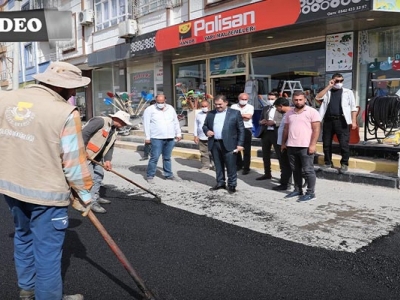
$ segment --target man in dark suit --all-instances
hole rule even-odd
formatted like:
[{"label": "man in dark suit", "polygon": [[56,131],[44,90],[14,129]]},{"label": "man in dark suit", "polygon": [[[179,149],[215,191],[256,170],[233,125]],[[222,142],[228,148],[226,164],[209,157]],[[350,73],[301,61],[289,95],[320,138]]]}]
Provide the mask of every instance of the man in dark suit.
[{"label": "man in dark suit", "polygon": [[214,100],[215,109],[208,113],[203,126],[203,130],[208,138],[208,146],[213,156],[216,172],[217,185],[209,189],[213,191],[220,189],[226,189],[225,166],[227,170],[228,184],[228,192],[231,194],[236,192],[237,180],[237,171],[236,166],[237,152],[243,150],[245,132],[243,120],[240,111],[228,108],[228,101],[224,95],[218,95]]},{"label": "man in dark suit", "polygon": [[264,170],[264,174],[261,176],[256,178],[256,180],[264,180],[272,178],[271,171],[271,146],[273,146],[278,159],[280,158],[280,149],[277,144],[278,132],[277,128],[279,127],[282,116],[278,111],[277,113],[274,103],[277,98],[277,94],[271,91],[268,95],[269,105],[264,106],[261,115],[259,123],[260,127],[260,131],[256,137],[261,139],[263,159]]}]

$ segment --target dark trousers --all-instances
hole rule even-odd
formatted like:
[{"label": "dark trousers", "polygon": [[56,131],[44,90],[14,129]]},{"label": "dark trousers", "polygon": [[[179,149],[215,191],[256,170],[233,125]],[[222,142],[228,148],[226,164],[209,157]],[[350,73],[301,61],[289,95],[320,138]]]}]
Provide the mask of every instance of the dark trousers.
[{"label": "dark trousers", "polygon": [[280,151],[280,158],[279,160],[281,172],[280,179],[280,184],[286,186],[288,186],[291,178],[292,176],[292,171],[290,163],[287,149],[283,150],[285,151],[278,150]]},{"label": "dark trousers", "polygon": [[246,128],[245,131],[244,147],[243,154],[243,159],[242,157],[242,153],[240,152],[237,153],[237,162],[236,160],[237,169],[249,170],[250,169],[251,157],[251,153],[252,133],[252,129],[250,128]]},{"label": "dark trousers", "polygon": [[342,157],[340,163],[346,165],[348,165],[350,153],[349,146],[350,128],[343,116],[338,119],[332,119],[328,117],[324,117],[322,139],[323,143],[324,161],[326,165],[332,165],[332,143],[333,135],[336,134],[339,142]]},{"label": "dark trousers", "polygon": [[265,129],[262,134],[261,138],[262,148],[263,160],[264,170],[264,174],[271,174],[271,147],[273,146],[278,159],[279,161],[280,159],[280,146],[277,145],[277,129],[273,130],[269,130]]},{"label": "dark trousers", "polygon": [[316,176],[314,166],[314,154],[308,154],[308,148],[300,147],[287,147],[288,154],[291,168],[293,172],[294,183],[295,185],[295,190],[302,191],[302,181],[303,175],[307,182],[307,194],[315,194]]},{"label": "dark trousers", "polygon": [[220,186],[225,185],[226,178],[225,177],[225,166],[227,170],[228,186],[235,187],[237,186],[237,181],[236,156],[237,154],[232,151],[227,151],[224,146],[222,141],[215,140],[212,149],[212,154],[214,161],[216,173],[216,177],[217,185]]},{"label": "dark trousers", "polygon": [[145,143],[144,146],[144,152],[143,156],[144,158],[148,158],[151,151],[151,143]]}]

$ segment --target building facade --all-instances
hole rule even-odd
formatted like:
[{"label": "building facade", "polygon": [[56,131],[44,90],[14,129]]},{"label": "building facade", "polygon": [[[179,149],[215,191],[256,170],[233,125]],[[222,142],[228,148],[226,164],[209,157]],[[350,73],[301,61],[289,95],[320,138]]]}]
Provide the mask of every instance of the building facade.
[{"label": "building facade", "polygon": [[[345,86],[353,90],[362,109],[372,95],[371,78],[392,79],[380,82],[373,91],[384,94],[397,92],[400,87],[400,79],[396,81],[400,67],[400,35],[399,1],[365,0],[246,0],[81,0],[56,0],[52,1],[24,0],[21,4],[21,9],[56,7],[61,10],[72,11],[73,25],[73,40],[53,43],[19,43],[20,57],[19,84],[25,84],[32,81],[31,75],[44,70],[51,60],[61,60],[70,62],[82,69],[85,75],[92,78],[92,84],[78,91],[76,102],[83,107],[86,117],[112,112],[116,108],[103,102],[109,93],[127,92],[132,99],[135,110],[146,94],[165,94],[168,102],[181,112],[188,107],[182,101],[182,94],[191,91],[196,94],[225,94],[231,102],[235,102],[239,93],[245,91],[251,94],[253,104],[259,112],[264,102],[258,96],[275,89],[289,92],[300,88],[307,91],[311,97],[324,87],[333,73],[342,73],[345,78]],[[1,89],[12,89],[11,79],[13,44],[2,43],[0,47],[1,67]],[[15,1],[9,1],[2,9],[15,10]]]}]

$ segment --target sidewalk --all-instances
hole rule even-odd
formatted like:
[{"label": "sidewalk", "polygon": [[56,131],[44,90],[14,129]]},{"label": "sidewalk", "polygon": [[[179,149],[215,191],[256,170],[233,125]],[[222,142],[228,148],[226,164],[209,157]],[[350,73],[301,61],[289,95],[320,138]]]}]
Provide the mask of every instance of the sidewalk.
[{"label": "sidewalk", "polygon": [[[364,157],[351,157],[349,163],[349,172],[345,174],[339,174],[337,169],[340,165],[340,155],[333,155],[333,163],[336,168],[326,169],[320,168],[323,164],[322,143],[317,143],[317,154],[315,158],[315,166],[317,177],[325,179],[345,182],[356,183],[395,188],[399,188],[399,180],[397,175],[398,169],[398,165],[397,161]],[[177,143],[172,154],[175,157],[179,157],[187,159],[200,160],[200,153],[197,146],[193,141],[193,135],[185,133],[181,141]],[[116,145],[117,147],[139,151],[143,151],[143,145],[144,141],[143,132],[139,131],[132,131],[133,134],[126,136],[119,136]],[[253,139],[252,146],[252,152],[251,169],[263,169],[262,154],[259,139]],[[277,159],[273,155],[271,166],[273,171],[279,171],[279,164]]]}]

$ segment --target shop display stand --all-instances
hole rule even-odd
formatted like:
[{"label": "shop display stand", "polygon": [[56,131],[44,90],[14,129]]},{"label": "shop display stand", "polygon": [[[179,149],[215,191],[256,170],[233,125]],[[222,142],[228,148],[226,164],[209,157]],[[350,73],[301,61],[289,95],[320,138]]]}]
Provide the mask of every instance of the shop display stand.
[{"label": "shop display stand", "polygon": [[[363,144],[365,145],[368,140],[377,140],[379,144],[382,144],[384,139],[388,137],[392,132],[392,131],[386,133],[382,131],[383,136],[379,137],[378,136],[378,132],[379,128],[374,127],[370,129],[370,125],[373,125],[371,121],[370,115],[368,111],[369,102],[367,98],[367,100],[365,103],[365,111],[364,109],[365,118],[364,127],[365,125],[364,135],[364,139]],[[375,96],[375,90],[374,83],[385,82],[396,81],[400,81],[400,78],[394,78],[374,79],[372,78],[373,74],[374,73],[370,73],[370,78],[369,78],[371,90],[372,92],[372,98],[376,97]],[[369,138],[368,138],[368,133],[372,134],[374,136]],[[367,90],[367,94],[368,96],[368,92]]]}]

